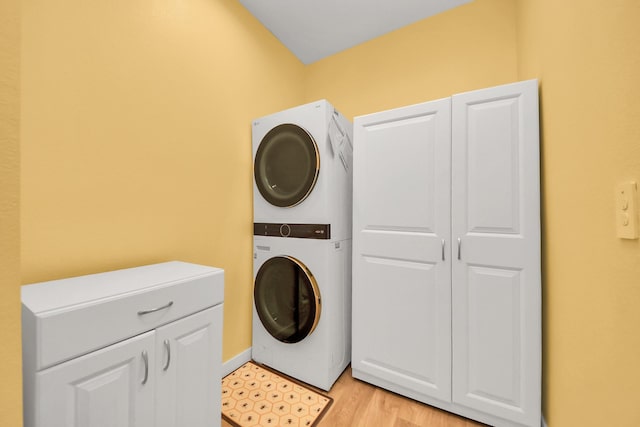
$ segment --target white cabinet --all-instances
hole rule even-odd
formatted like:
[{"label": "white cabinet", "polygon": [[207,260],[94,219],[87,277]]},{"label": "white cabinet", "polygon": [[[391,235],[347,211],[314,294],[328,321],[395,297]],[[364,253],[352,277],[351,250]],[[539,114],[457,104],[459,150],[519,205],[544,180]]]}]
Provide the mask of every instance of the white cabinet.
[{"label": "white cabinet", "polygon": [[207,427],[220,425],[221,342],[224,276],[221,269],[179,262],[169,262],[147,266],[24,286],[22,290],[23,314],[23,354],[24,422],[26,427],[61,426],[105,427],[110,426],[190,426]]},{"label": "white cabinet", "polygon": [[353,344],[353,376],[421,401],[494,425],[540,425],[541,329],[539,189],[539,153],[537,81],[528,81],[457,95],[453,97],[355,118],[354,125]]}]

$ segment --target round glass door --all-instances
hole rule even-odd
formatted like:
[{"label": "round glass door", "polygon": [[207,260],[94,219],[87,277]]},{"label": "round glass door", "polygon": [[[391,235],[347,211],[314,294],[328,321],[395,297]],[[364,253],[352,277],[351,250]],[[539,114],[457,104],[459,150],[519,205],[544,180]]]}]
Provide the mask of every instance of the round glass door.
[{"label": "round glass door", "polygon": [[299,261],[293,257],[283,256],[269,259],[260,268],[256,276],[254,291],[254,302],[259,317],[266,330],[275,338],[282,342],[289,343],[296,343],[308,336],[313,332],[320,318],[321,306],[319,290],[315,279],[309,270]]},{"label": "round glass door", "polygon": [[256,153],[254,168],[255,181],[260,194],[271,204],[280,207],[292,207],[303,201],[311,192],[316,182],[319,172],[320,160],[317,146],[311,135],[299,126],[292,124],[282,124],[271,129],[262,140]]}]

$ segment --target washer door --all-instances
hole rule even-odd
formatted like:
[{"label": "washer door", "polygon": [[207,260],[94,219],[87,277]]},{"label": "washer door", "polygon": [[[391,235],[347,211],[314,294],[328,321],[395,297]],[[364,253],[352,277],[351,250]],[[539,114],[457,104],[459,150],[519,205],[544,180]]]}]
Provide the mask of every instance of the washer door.
[{"label": "washer door", "polygon": [[271,129],[262,140],[256,153],[254,168],[255,181],[260,194],[271,204],[280,207],[292,207],[302,202],[311,192],[317,180],[320,166],[320,159],[317,146],[311,135],[299,126],[292,124],[282,124]]},{"label": "washer door", "polygon": [[256,276],[254,291],[254,302],[259,317],[266,330],[275,338],[282,342],[289,343],[299,342],[312,333],[316,327],[320,317],[321,307],[319,288],[314,277],[305,265],[295,258],[287,256],[279,256],[267,260],[260,268]]}]

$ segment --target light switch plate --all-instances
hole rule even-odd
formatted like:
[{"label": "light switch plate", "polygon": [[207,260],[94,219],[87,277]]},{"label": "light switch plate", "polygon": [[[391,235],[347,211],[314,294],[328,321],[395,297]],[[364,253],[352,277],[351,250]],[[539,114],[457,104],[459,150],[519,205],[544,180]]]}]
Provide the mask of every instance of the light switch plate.
[{"label": "light switch plate", "polygon": [[621,183],[616,186],[616,209],[617,237],[627,239],[638,239],[638,223],[637,200],[637,185],[635,181]]}]

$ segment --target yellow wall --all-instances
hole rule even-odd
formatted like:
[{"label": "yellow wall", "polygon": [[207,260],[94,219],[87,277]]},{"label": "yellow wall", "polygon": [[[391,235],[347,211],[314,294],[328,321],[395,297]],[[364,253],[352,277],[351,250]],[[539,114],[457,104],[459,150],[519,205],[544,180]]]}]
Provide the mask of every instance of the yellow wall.
[{"label": "yellow wall", "polygon": [[510,82],[517,81],[517,46],[515,20],[516,7],[513,0],[478,0],[416,23],[324,59],[308,66],[306,72],[305,95],[307,102],[319,98],[326,98],[337,106],[349,118],[360,115],[448,96],[456,93]]},{"label": "yellow wall", "polygon": [[0,4],[0,344],[0,426],[18,426],[22,424],[21,387],[20,298],[19,293],[20,278],[19,249],[19,109],[19,47],[20,21],[18,0],[2,0]]},{"label": "yellow wall", "polygon": [[640,309],[640,248],[638,242],[615,238],[614,184],[627,180],[640,181],[640,53],[640,5],[636,0],[559,2],[552,0],[477,0],[472,3],[428,19],[307,66],[305,100],[327,97],[349,117],[450,95],[457,92],[537,77],[541,82],[542,155],[544,251],[544,341],[543,394],[545,415],[549,426],[640,426],[637,385],[640,381],[640,369],[635,368],[640,357]]},{"label": "yellow wall", "polygon": [[23,283],[174,259],[218,265],[227,271],[223,359],[229,359],[250,346],[251,314],[251,191],[250,120],[255,117],[318,98],[327,98],[349,117],[441,97],[460,92],[533,77],[541,80],[544,256],[544,409],[549,426],[640,426],[636,387],[640,380],[640,334],[636,333],[640,320],[640,243],[615,238],[612,188],[619,180],[640,179],[640,32],[640,4],[636,1],[478,0],[304,67],[234,0],[157,1],[25,0],[23,6],[20,151],[22,172],[20,212],[18,208],[18,96],[17,89],[18,29],[17,0],[2,0],[0,11],[0,98],[11,102],[0,105],[2,148],[0,172],[2,247],[2,264],[0,345],[0,425],[19,425],[20,410],[18,286],[19,213]]},{"label": "yellow wall", "polygon": [[640,183],[640,23],[640,3],[636,0],[588,1],[519,0],[518,25],[519,78],[540,77],[541,89],[544,232],[544,411],[549,427],[578,426],[603,426],[630,427],[640,425],[639,385],[640,335],[640,242],[618,239],[615,234],[614,187],[619,181],[634,180]]},{"label": "yellow wall", "polygon": [[25,0],[22,14],[22,153],[21,212],[23,284],[174,259],[222,267],[226,273],[223,359],[228,359],[250,347],[252,262],[251,119],[301,103],[303,65],[234,0],[141,0],[67,0],[61,1]]}]

